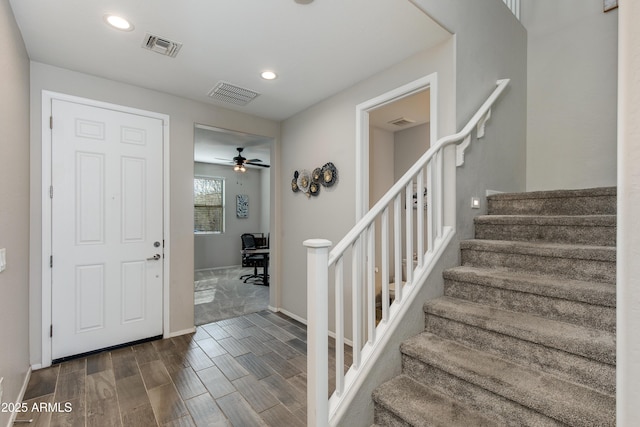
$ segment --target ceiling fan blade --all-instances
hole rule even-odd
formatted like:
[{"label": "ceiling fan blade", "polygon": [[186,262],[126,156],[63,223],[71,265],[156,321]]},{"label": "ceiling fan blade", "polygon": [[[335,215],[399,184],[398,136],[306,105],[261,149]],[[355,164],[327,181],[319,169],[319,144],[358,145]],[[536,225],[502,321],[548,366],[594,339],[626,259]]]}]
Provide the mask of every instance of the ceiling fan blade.
[{"label": "ceiling fan blade", "polygon": [[217,158],[217,157],[214,159],[219,160],[230,162],[234,162],[233,161],[232,159],[222,158]]},{"label": "ceiling fan blade", "polygon": [[269,166],[271,165],[261,164],[259,163],[245,162],[245,164],[254,165],[252,166],[257,166],[267,168],[271,167]]},{"label": "ceiling fan blade", "polygon": [[260,163],[264,162],[260,159],[250,159],[246,160],[246,164],[248,162],[256,162]]}]

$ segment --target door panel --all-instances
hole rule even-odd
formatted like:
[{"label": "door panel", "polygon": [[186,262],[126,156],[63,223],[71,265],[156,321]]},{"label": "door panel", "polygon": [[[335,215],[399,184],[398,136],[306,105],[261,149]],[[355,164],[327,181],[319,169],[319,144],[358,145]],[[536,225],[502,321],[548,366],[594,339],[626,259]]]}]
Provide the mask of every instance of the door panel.
[{"label": "door panel", "polygon": [[154,247],[154,243],[163,241],[162,135],[164,123],[159,119],[54,99],[52,103],[53,120],[52,139],[52,243],[53,264],[52,275],[52,358],[56,359],[162,334],[162,307],[163,259],[153,259],[156,253],[162,254],[161,248]]}]

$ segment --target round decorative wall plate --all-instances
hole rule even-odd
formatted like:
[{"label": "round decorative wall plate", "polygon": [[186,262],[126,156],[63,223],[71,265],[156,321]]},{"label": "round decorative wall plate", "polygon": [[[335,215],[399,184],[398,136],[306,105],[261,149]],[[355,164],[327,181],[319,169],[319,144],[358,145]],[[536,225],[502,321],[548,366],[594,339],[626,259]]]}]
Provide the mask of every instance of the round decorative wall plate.
[{"label": "round decorative wall plate", "polygon": [[310,186],[309,187],[309,194],[313,196],[317,196],[319,194],[321,186],[320,187],[320,183],[316,182],[311,182]]},{"label": "round decorative wall plate", "polygon": [[327,162],[322,168],[322,176],[321,181],[322,185],[326,187],[330,187],[336,183],[338,176],[336,166],[331,162]]},{"label": "round decorative wall plate", "polygon": [[315,168],[312,173],[311,177],[313,182],[318,183],[320,182],[323,175],[322,170],[321,168]]},{"label": "round decorative wall plate", "polygon": [[297,184],[300,190],[306,193],[308,192],[309,186],[311,182],[311,178],[309,172],[304,170],[300,172],[297,180]]}]

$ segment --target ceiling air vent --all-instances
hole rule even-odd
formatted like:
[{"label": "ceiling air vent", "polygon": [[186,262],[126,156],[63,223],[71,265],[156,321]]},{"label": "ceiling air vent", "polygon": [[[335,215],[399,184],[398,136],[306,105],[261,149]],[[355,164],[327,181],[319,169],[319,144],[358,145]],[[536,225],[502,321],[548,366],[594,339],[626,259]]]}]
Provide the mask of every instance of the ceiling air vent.
[{"label": "ceiling air vent", "polygon": [[415,121],[404,117],[400,117],[400,118],[395,119],[388,122],[390,124],[402,127],[416,122]]},{"label": "ceiling air vent", "polygon": [[227,82],[219,81],[216,85],[208,94],[209,97],[221,101],[243,106],[247,104],[260,95],[259,93],[248,89],[236,86]]},{"label": "ceiling air vent", "polygon": [[176,57],[178,53],[182,46],[182,43],[172,41],[166,38],[151,34],[147,33],[142,44],[142,47],[160,54],[174,58]]}]

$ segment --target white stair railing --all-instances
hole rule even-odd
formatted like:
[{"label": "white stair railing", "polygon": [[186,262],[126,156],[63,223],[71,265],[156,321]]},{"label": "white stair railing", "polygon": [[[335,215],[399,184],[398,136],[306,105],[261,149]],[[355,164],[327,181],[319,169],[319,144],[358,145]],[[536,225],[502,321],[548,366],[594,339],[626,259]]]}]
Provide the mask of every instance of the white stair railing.
[{"label": "white stair railing", "polygon": [[[476,128],[477,139],[483,137],[485,124],[490,116],[492,106],[509,83],[508,79],[497,81],[497,87],[462,130],[456,134],[442,138],[435,143],[347,234],[329,253],[330,241],[322,239],[313,239],[303,242],[307,249],[307,354],[307,426],[322,427],[335,424],[353,397],[360,381],[367,375],[384,344],[399,322],[415,294],[453,235],[453,227],[444,225],[444,149],[456,143],[456,166],[464,164],[464,150],[470,145],[472,129]],[[345,269],[351,257],[351,326],[352,363],[345,374]],[[328,354],[329,316],[330,310],[335,314],[335,377],[329,378]],[[376,294],[375,285],[376,245],[379,245],[381,270],[381,319],[376,319]],[[329,304],[329,273],[332,268],[335,302],[331,310]],[[390,283],[389,274],[392,258],[394,269],[394,299],[390,304]],[[405,283],[402,278],[403,247],[407,261]],[[335,384],[335,391],[327,401],[329,381]],[[416,253],[416,267],[411,266],[411,258]],[[402,216],[406,219],[403,233]],[[415,234],[413,228],[414,220],[416,225]],[[381,235],[377,241],[376,232]]]}]

